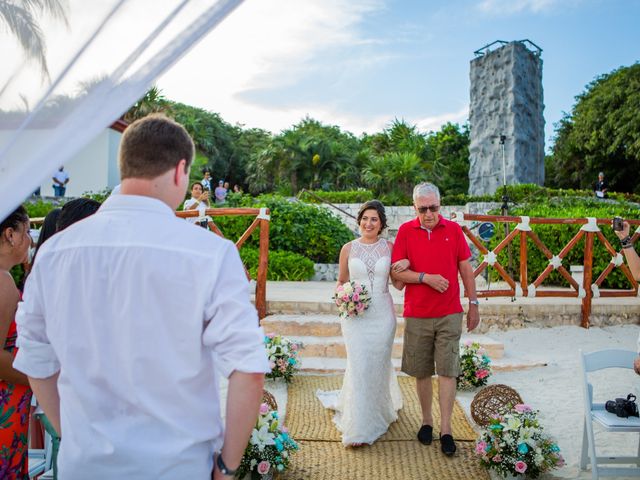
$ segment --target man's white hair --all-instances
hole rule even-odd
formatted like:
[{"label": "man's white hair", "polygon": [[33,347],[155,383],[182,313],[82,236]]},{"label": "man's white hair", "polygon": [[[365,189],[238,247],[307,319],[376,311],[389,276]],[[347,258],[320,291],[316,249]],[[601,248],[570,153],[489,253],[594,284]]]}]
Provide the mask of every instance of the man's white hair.
[{"label": "man's white hair", "polygon": [[440,194],[439,190],[437,186],[429,182],[424,182],[415,186],[413,192],[413,200],[415,204],[418,198],[426,196],[430,194],[435,194],[439,202],[440,200]]}]

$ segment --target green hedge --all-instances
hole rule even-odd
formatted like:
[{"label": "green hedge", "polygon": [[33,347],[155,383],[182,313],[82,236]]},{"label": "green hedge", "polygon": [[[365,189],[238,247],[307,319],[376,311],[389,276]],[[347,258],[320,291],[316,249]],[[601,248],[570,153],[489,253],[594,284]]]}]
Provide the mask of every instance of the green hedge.
[{"label": "green hedge", "polygon": [[[314,274],[314,262],[303,256],[295,253],[283,251],[270,251],[269,255],[267,279],[279,281],[305,281],[311,279]],[[254,248],[249,248],[245,247],[240,249],[240,254],[241,258],[252,278],[256,278],[259,256],[259,250]]]},{"label": "green hedge", "polygon": [[[638,217],[638,209],[635,205],[608,203],[595,200],[570,199],[559,199],[535,205],[521,206],[510,210],[510,215],[521,216],[553,218],[612,218],[616,216],[634,219]],[[575,235],[582,225],[532,225],[532,229],[555,256]],[[532,241],[528,239],[528,284],[532,283],[546,267],[549,262]],[[597,238],[594,241],[593,265],[594,267],[593,282],[611,261],[611,256]],[[563,258],[563,266],[569,270],[570,265],[584,265],[584,238]],[[630,284],[619,268],[610,273],[602,284],[602,288],[630,288]],[[558,285],[568,288],[569,284],[557,271],[552,271],[542,285]],[[519,253],[520,241],[518,236],[512,243],[512,250],[515,279],[519,279]],[[600,225],[601,231],[615,249],[619,250],[619,241],[610,226]],[[500,223],[496,228],[496,234],[489,243],[491,250],[504,238],[504,228]],[[508,266],[508,251],[506,247],[497,257],[503,266]],[[499,276],[494,269],[489,268],[492,280],[498,280]],[[496,211],[491,214],[500,214]]]},{"label": "green hedge", "polygon": [[372,191],[363,189],[358,190],[342,191],[319,191],[321,190],[308,191],[313,195],[307,194],[307,191],[301,193],[298,197],[308,203],[319,203],[318,196],[324,201],[332,203],[363,203],[375,198],[375,197]]},{"label": "green hedge", "polygon": [[[280,250],[297,253],[318,263],[337,263],[341,247],[354,238],[353,233],[344,225],[340,219],[325,208],[273,195],[265,195],[255,198],[248,195],[239,195],[235,194],[224,206],[231,207],[268,207],[271,212],[270,235],[270,251]],[[226,237],[235,241],[241,236],[252,221],[252,217],[217,217],[213,219]],[[247,242],[247,246],[257,247],[259,243],[259,237],[257,229]]]},{"label": "green hedge", "polygon": [[[515,185],[507,186],[507,193],[509,200],[518,203],[549,201],[560,198],[574,198],[583,201],[595,200],[594,192],[589,190],[559,189],[555,189],[544,187],[534,184],[521,184]],[[443,191],[441,203],[444,205],[463,205],[469,202],[501,202],[504,191],[500,187],[493,195],[471,196],[463,194],[448,195]],[[621,202],[640,202],[640,195],[625,193],[611,192],[607,194],[609,199]]]}]

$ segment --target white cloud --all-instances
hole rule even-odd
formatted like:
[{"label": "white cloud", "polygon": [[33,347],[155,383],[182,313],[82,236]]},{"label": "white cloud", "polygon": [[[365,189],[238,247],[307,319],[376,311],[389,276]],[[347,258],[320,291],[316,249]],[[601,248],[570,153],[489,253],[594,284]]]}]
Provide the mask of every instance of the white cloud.
[{"label": "white cloud", "polygon": [[[307,113],[316,118],[333,123],[350,117],[326,105],[302,105],[291,108],[262,106],[248,100],[243,94],[249,91],[294,85],[311,72],[328,67],[315,61],[324,50],[344,46],[369,45],[379,40],[358,30],[358,26],[365,15],[383,8],[379,0],[363,0],[344,2],[340,0],[257,0],[246,2],[157,82],[164,94],[169,98],[217,112],[226,120],[276,131],[291,126]],[[384,61],[388,58],[381,54],[372,58],[348,60],[344,69],[368,68],[371,63]],[[354,120],[350,124],[361,127],[371,124]]]},{"label": "white cloud", "polygon": [[529,11],[535,13],[539,13],[544,11],[548,11],[557,6],[563,6],[570,2],[566,0],[482,0],[478,6],[478,9],[484,12],[496,15],[520,13],[522,12]]},{"label": "white cloud", "polygon": [[439,115],[421,118],[415,121],[418,128],[422,131],[426,132],[439,130],[441,126],[448,122],[457,123],[463,123],[468,119],[469,111],[469,106],[465,105],[463,108],[455,112],[451,112]]}]

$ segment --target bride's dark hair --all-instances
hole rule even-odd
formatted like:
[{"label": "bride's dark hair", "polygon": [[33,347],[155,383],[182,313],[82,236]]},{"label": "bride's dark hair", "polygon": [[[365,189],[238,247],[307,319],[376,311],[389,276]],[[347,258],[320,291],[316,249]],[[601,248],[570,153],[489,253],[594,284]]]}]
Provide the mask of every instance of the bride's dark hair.
[{"label": "bride's dark hair", "polygon": [[357,222],[359,226],[362,218],[365,211],[370,209],[376,210],[380,220],[381,224],[381,230],[377,233],[380,233],[387,228],[387,220],[384,205],[378,200],[371,200],[364,203],[360,208],[357,217]]}]

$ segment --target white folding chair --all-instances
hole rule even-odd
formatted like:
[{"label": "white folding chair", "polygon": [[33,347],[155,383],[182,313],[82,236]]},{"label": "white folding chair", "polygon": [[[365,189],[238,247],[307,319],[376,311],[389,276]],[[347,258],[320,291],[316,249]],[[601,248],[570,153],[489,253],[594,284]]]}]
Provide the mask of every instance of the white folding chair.
[{"label": "white folding chair", "polygon": [[[581,469],[585,470],[588,464],[591,463],[592,478],[596,480],[601,476],[619,477],[640,476],[640,443],[638,449],[638,455],[634,457],[612,456],[597,457],[594,438],[593,421],[597,422],[608,432],[640,433],[640,419],[637,417],[621,418],[612,413],[605,411],[605,404],[593,403],[593,388],[588,378],[588,373],[609,368],[626,368],[633,369],[633,362],[637,355],[635,352],[622,350],[605,350],[587,354],[580,352],[583,377],[585,413],[582,449],[580,465]],[[633,464],[635,467],[601,467],[608,464]],[[612,396],[622,396],[622,391],[611,392]]]}]

